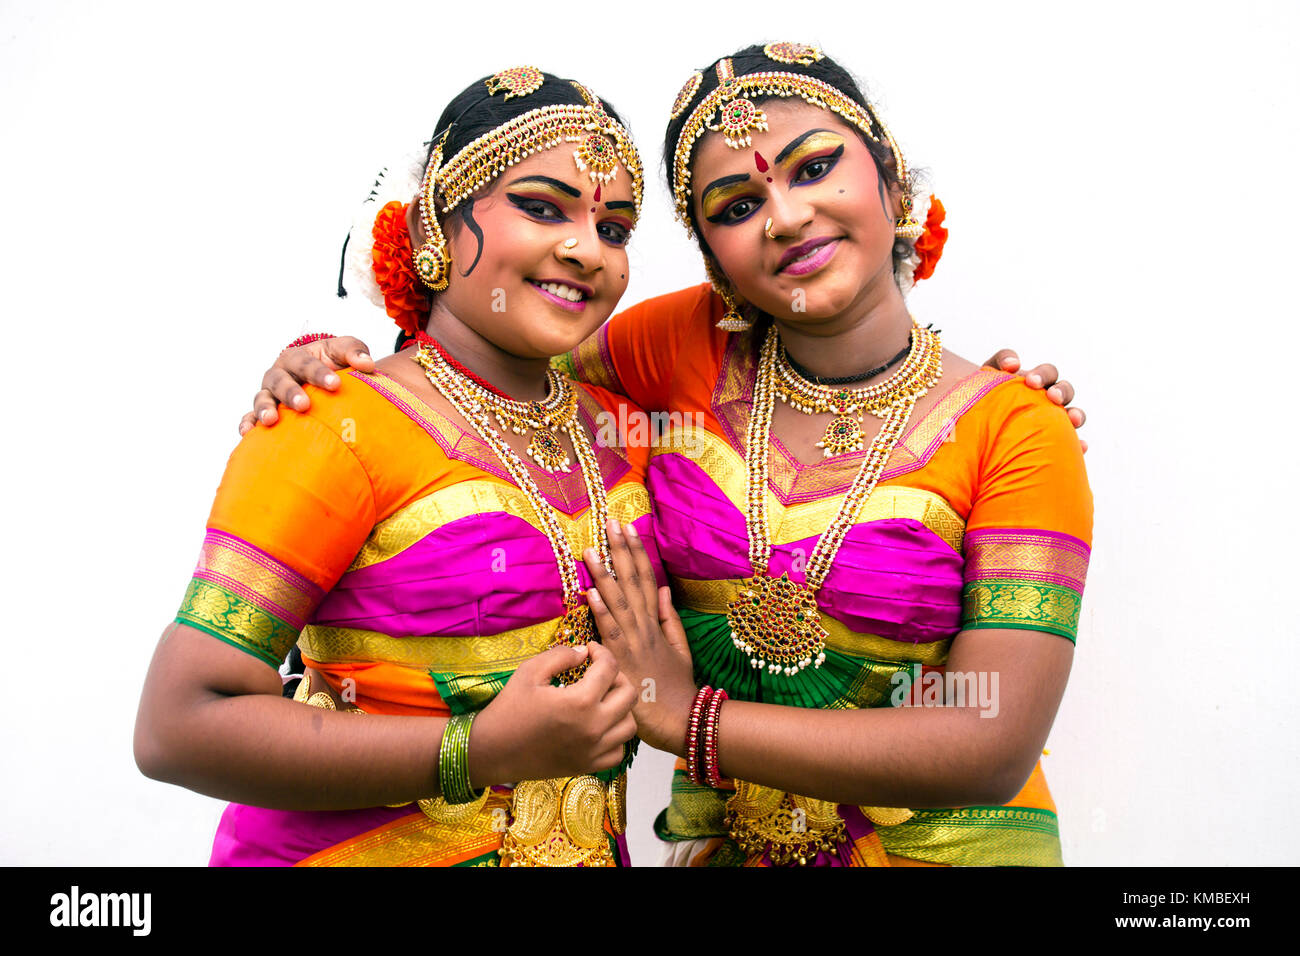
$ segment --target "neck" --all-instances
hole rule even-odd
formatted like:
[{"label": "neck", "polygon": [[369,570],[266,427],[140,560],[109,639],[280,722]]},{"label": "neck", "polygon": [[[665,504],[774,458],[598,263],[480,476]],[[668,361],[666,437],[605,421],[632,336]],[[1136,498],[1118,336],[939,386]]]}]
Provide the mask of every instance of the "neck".
[{"label": "neck", "polygon": [[794,323],[777,319],[776,324],[783,346],[795,363],[819,378],[837,378],[855,375],[884,364],[907,345],[913,322],[890,273],[886,282],[872,283],[864,292],[863,297],[850,308],[825,320]]},{"label": "neck", "polygon": [[544,399],[547,393],[546,375],[550,359],[521,358],[505,351],[484,337],[471,326],[435,301],[426,330],[454,359],[510,397],[519,400]]}]

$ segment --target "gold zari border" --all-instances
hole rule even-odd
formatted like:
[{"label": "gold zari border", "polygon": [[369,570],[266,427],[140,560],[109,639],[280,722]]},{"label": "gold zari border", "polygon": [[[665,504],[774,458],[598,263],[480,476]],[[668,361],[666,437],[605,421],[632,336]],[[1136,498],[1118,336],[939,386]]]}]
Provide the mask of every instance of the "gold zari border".
[{"label": "gold zari border", "polygon": [[396,637],[368,630],[310,625],[299,636],[298,645],[304,656],[321,663],[370,662],[398,664],[436,671],[461,674],[481,674],[510,670],[551,646],[561,618],[557,618],[490,636],[428,636]]},{"label": "gold zari border", "polygon": [[[483,513],[504,513],[520,518],[540,533],[544,533],[526,496],[518,488],[487,480],[470,480],[439,490],[415,502],[376,525],[349,568],[353,571],[376,564],[394,557],[446,524]],[[616,486],[607,496],[609,514],[614,519],[627,523],[650,513],[650,499],[643,485],[629,482]],[[567,515],[557,509],[555,513],[575,555],[594,545],[586,508],[577,519]]]}]

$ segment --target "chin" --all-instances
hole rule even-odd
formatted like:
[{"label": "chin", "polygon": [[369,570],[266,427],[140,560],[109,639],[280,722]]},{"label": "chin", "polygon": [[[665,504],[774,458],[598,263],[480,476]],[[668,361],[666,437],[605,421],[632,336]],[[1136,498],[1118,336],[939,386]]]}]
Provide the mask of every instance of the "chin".
[{"label": "chin", "polygon": [[551,357],[565,354],[574,348],[600,327],[601,322],[593,323],[585,319],[581,322],[565,323],[539,321],[524,331],[521,337],[522,342],[535,357]]}]

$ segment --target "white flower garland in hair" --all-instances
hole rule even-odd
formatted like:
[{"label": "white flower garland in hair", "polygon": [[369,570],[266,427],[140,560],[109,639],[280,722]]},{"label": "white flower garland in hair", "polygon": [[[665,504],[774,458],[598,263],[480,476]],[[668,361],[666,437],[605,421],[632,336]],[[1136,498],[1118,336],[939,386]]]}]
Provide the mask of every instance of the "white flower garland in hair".
[{"label": "white flower garland in hair", "polygon": [[[915,286],[914,274],[922,259],[916,249],[916,239],[900,239],[895,239],[895,250],[896,256],[895,275],[896,283],[905,298]],[[918,222],[924,225],[927,219],[930,203],[930,190],[922,187],[928,184],[927,177],[914,173],[908,177],[913,196],[913,213]],[[906,255],[898,259],[896,255],[906,249]]]},{"label": "white flower garland in hair", "polygon": [[373,227],[378,211],[390,202],[411,203],[419,193],[423,179],[427,150],[426,146],[402,157],[397,161],[381,169],[368,195],[354,218],[346,251],[344,271],[348,281],[348,291],[361,291],[370,302],[381,309],[385,308],[384,296],[375,279],[373,268]]}]

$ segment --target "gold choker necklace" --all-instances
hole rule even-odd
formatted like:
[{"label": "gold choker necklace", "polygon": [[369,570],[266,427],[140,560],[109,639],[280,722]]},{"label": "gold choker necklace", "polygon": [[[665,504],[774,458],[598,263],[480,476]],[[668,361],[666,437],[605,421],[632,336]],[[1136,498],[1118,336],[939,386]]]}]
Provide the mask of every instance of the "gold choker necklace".
[{"label": "gold choker necklace", "polygon": [[[883,410],[884,421],[828,530],[820,536],[806,565],[804,585],[797,584],[784,573],[777,579],[769,575],[771,545],[766,509],[772,414],[780,388],[779,337],[775,327],[769,330],[760,355],[746,445],[747,501],[746,523],[752,576],[744,582],[737,597],[726,608],[734,646],[749,658],[752,667],[792,676],[810,665],[818,667],[824,662],[826,631],[821,625],[815,594],[825,580],[835,556],[861,508],[874,489],[918,399],[939,381],[942,374],[939,334],[915,327],[913,350],[903,368],[887,381],[869,389],[851,390],[853,405],[876,412],[887,395],[889,403]],[[847,416],[848,403],[837,414],[857,429],[859,448],[862,438],[858,419]],[[824,386],[813,386],[828,392],[837,392]]]},{"label": "gold choker necklace", "polygon": [[783,348],[776,357],[777,377],[775,384],[776,395],[780,400],[804,414],[831,413],[835,416],[828,425],[822,439],[816,446],[823,449],[824,458],[864,450],[864,438],[861,420],[864,412],[885,419],[901,396],[914,395],[918,400],[941,375],[941,349],[937,333],[914,324],[911,347],[900,369],[883,382],[867,387],[829,386],[810,381],[793,368]]},{"label": "gold choker necklace", "polygon": [[550,367],[547,372],[548,393],[544,400],[517,401],[494,392],[462,375],[464,389],[472,398],[491,412],[502,429],[508,429],[519,436],[533,432],[527,450],[528,455],[541,467],[550,472],[561,471],[568,474],[571,470],[571,461],[557,433],[571,422],[576,411],[576,393],[569,379],[556,369]]}]

